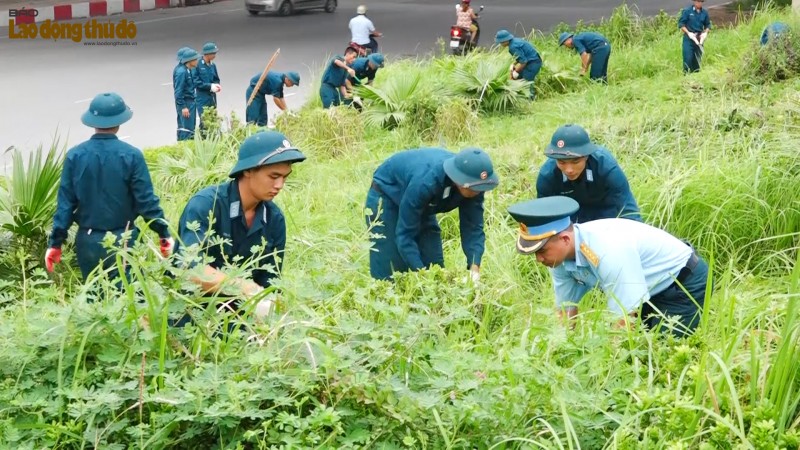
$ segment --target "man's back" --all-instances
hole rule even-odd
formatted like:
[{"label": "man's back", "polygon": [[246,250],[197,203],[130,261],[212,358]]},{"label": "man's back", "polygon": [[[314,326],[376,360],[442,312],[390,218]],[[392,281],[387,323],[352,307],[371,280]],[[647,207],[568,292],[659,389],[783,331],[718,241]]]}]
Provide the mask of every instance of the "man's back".
[{"label": "man's back", "polygon": [[349,27],[352,35],[351,41],[361,45],[366,45],[370,43],[370,33],[375,31],[372,21],[364,15],[358,15],[352,18],[349,23]]}]

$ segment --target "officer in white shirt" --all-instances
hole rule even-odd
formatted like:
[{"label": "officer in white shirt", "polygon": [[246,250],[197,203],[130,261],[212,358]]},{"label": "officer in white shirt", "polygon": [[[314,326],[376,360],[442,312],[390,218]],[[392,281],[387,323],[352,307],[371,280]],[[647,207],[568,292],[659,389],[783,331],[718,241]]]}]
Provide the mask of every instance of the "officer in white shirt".
[{"label": "officer in white shirt", "polygon": [[378,53],[378,47],[377,42],[373,36],[379,37],[383,35],[375,29],[374,25],[370,19],[365,16],[367,9],[365,5],[360,5],[357,9],[357,15],[350,20],[349,27],[352,37],[351,42],[368,49],[373,53]]},{"label": "officer in white shirt", "polygon": [[664,231],[637,221],[618,218],[603,219],[577,224],[571,223],[570,216],[578,212],[579,204],[569,197],[553,196],[514,204],[507,210],[520,225],[517,248],[520,253],[535,255],[539,262],[549,267],[553,280],[557,310],[560,317],[565,313],[571,320],[577,313],[577,304],[590,289],[597,287],[608,296],[608,309],[619,318],[619,324],[624,326],[631,318],[641,315],[643,324],[656,329],[666,318],[677,317],[677,322],[671,331],[678,336],[691,334],[700,322],[708,280],[708,265],[689,245]]}]

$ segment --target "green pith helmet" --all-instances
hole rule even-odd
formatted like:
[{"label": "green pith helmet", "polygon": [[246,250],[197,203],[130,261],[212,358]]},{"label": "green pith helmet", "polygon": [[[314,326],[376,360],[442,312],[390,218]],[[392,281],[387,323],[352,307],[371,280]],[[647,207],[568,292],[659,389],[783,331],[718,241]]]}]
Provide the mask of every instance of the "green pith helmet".
[{"label": "green pith helmet", "polygon": [[492,163],[488,154],[482,150],[477,148],[466,148],[452,158],[445,160],[444,165],[445,172],[452,181],[461,187],[481,192],[492,190],[499,185],[499,176],[494,172]]},{"label": "green pith helmet", "polygon": [[573,159],[587,156],[595,152],[599,147],[591,142],[588,134],[584,128],[579,125],[573,124],[568,124],[558,128],[553,135],[550,143],[545,150],[545,155],[551,158],[558,159]]},{"label": "green pith helmet", "polygon": [[94,97],[90,104],[88,109],[81,117],[82,123],[90,127],[103,129],[116,127],[126,122],[132,117],[133,113],[131,109],[127,106],[121,96],[115,93],[103,93]]},{"label": "green pith helmet", "polygon": [[255,134],[247,138],[240,146],[237,163],[231,171],[229,177],[234,178],[241,172],[258,167],[279,163],[292,163],[305,161],[306,157],[302,152],[291,144],[285,135],[279,132],[273,131],[264,131]]}]

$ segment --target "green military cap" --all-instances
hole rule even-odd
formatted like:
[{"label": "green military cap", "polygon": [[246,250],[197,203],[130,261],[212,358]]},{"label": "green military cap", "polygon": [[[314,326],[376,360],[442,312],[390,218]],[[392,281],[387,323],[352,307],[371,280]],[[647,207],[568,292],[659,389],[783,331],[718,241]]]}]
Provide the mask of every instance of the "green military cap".
[{"label": "green military cap", "polygon": [[203,54],[203,55],[214,54],[218,52],[218,46],[213,42],[206,42],[203,46],[202,50]]},{"label": "green military cap", "polygon": [[182,53],[179,54],[180,58],[180,62],[183,64],[191,61],[199,59],[200,55],[197,51],[191,48],[185,48]]},{"label": "green military cap", "polygon": [[595,152],[599,147],[591,142],[588,134],[584,128],[579,125],[569,124],[558,128],[553,135],[550,143],[545,150],[545,155],[551,158],[558,159],[573,159],[587,156]]},{"label": "green military cap", "polygon": [[560,47],[564,44],[567,39],[574,36],[574,34],[570,32],[562,32],[559,37],[558,43]]},{"label": "green military cap", "polygon": [[466,148],[451,158],[445,160],[443,164],[446,175],[455,183],[463,188],[467,188],[475,191],[482,192],[494,189],[499,183],[499,176],[494,172],[492,163],[488,154],[479,148]]},{"label": "green military cap", "polygon": [[97,94],[90,103],[88,109],[81,117],[82,123],[90,127],[104,129],[116,127],[126,122],[132,117],[133,113],[131,109],[125,103],[121,96],[112,92]]},{"label": "green military cap", "polygon": [[509,41],[510,41],[515,37],[510,32],[504,29],[502,29],[496,32],[495,43],[498,44]]},{"label": "green military cap", "polygon": [[299,86],[300,82],[300,77],[299,73],[292,71],[285,73],[285,77],[289,79],[292,83],[295,86]]},{"label": "green military cap", "polygon": [[264,131],[255,134],[247,138],[242,144],[239,150],[238,159],[236,164],[229,174],[230,178],[234,178],[240,173],[246,170],[268,165],[279,163],[290,163],[301,162],[306,159],[302,152],[291,144],[285,135],[279,132],[273,131]]},{"label": "green military cap", "polygon": [[579,210],[579,204],[574,199],[563,196],[553,196],[517,203],[508,208],[508,212],[519,224],[520,229],[517,244],[517,249],[520,253],[527,254],[537,253],[543,247],[549,239],[568,228],[571,224],[571,217]]}]

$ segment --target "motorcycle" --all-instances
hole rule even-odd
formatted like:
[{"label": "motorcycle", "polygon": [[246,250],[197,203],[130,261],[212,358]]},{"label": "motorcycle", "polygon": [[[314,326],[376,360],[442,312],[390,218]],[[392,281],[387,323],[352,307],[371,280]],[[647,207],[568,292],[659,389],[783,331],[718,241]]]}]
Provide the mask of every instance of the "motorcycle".
[{"label": "motorcycle", "polygon": [[365,45],[361,45],[354,42],[349,42],[348,47],[354,48],[357,52],[358,57],[363,57],[368,56],[373,53],[379,53],[379,49],[378,44],[375,38],[377,37],[381,37],[384,35],[381,33],[371,33],[370,36],[370,43]]},{"label": "motorcycle", "polygon": [[[456,26],[452,26],[450,32],[450,47],[453,55],[463,55],[473,50],[477,45],[480,35],[480,27],[477,19],[472,19],[472,23],[477,27],[474,43],[472,41],[472,34],[470,28],[463,28]],[[477,14],[479,15],[483,10],[485,6],[481,5]],[[457,4],[455,9],[459,10],[461,6]]]}]

